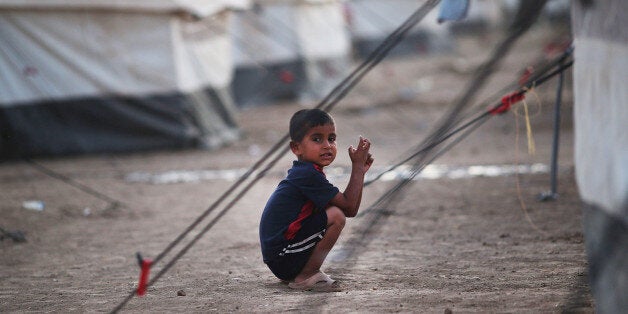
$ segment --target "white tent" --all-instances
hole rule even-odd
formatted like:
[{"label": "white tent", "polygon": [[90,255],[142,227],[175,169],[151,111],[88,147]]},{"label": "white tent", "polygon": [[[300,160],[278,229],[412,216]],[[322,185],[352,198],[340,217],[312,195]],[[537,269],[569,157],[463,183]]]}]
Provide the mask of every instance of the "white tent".
[{"label": "white tent", "polygon": [[330,92],[337,84],[341,82],[349,71],[351,51],[351,41],[344,14],[344,8],[339,1],[318,1],[301,2],[296,9],[297,18],[295,27],[305,65],[307,84],[301,96],[307,100],[320,100]]},{"label": "white tent", "polygon": [[600,313],[625,313],[628,306],[626,295],[628,288],[628,90],[626,82],[628,78],[628,3],[624,0],[603,1],[572,1],[572,27],[574,38],[574,133],[575,173],[579,193],[584,204],[583,222],[591,291],[595,298],[595,312]]},{"label": "white tent", "polygon": [[108,152],[187,147],[215,147],[237,138],[237,128],[232,117],[232,103],[228,88],[232,78],[231,42],[227,31],[231,8],[247,8],[247,0],[198,1],[156,0],[133,1],[129,0],[0,0],[0,91],[0,158],[26,156]]},{"label": "white tent", "polygon": [[[348,16],[350,33],[354,48],[358,55],[364,57],[368,55],[377,48],[385,38],[395,30],[421,6],[426,1],[406,0],[389,0],[385,1],[375,0],[351,0],[346,2],[346,12]],[[394,56],[449,50],[452,45],[450,35],[447,27],[437,24],[437,11],[433,10],[416,26],[408,32],[404,40],[396,45],[387,55]]]},{"label": "white tent", "polygon": [[297,39],[292,27],[293,23],[293,6],[289,3],[256,3],[252,10],[242,11],[235,13],[231,25],[235,71],[232,83],[232,89],[235,101],[240,107],[246,107],[270,103],[282,99],[295,99],[304,84],[304,70],[301,61]]},{"label": "white tent", "polygon": [[236,65],[236,71],[232,86],[236,102],[242,106],[251,106],[283,99],[294,99],[305,96],[318,99],[324,95],[344,77],[347,71],[351,47],[343,14],[343,8],[340,0],[260,0],[252,10],[236,13],[232,23],[232,37],[234,41],[234,61]]}]

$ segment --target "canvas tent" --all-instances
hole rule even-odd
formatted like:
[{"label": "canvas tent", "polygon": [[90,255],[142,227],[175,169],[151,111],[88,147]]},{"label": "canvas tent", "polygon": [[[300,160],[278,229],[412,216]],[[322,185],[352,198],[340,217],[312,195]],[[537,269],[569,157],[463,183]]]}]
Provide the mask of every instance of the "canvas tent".
[{"label": "canvas tent", "polygon": [[234,42],[234,60],[237,69],[231,86],[237,104],[244,107],[264,104],[284,99],[292,100],[304,97],[316,100],[327,94],[347,73],[351,49],[343,13],[341,1],[335,0],[259,0],[251,10],[238,12],[232,21],[232,38]]},{"label": "canvas tent", "polygon": [[231,24],[232,38],[234,45],[233,53],[235,69],[232,89],[235,101],[241,108],[270,103],[282,99],[294,99],[304,85],[304,71],[299,54],[299,50],[296,35],[291,29],[293,6],[289,3],[274,3],[264,4],[256,3],[252,10],[243,11],[235,13]]},{"label": "canvas tent", "polygon": [[[421,6],[423,1],[409,0],[389,0],[385,1],[375,0],[351,0],[346,3],[346,13],[348,17],[349,27],[355,53],[361,57],[365,57],[375,50],[380,43],[409,17]],[[447,28],[437,24],[437,11],[433,10],[416,26],[408,32],[404,40],[397,44],[387,55],[392,56],[399,56],[436,51],[445,51],[451,49],[453,43]]]},{"label": "canvas tent", "polygon": [[343,5],[338,1],[327,1],[319,0],[300,2],[296,9],[297,18],[295,27],[304,61],[307,84],[301,95],[301,99],[318,101],[324,97],[339,83],[344,79],[349,71],[352,47],[350,37],[345,18]]},{"label": "canvas tent", "polygon": [[595,298],[595,312],[600,313],[622,313],[628,309],[626,294],[628,288],[628,193],[628,113],[626,80],[628,76],[628,3],[624,0],[602,1],[572,1],[572,29],[574,37],[574,60],[573,79],[574,101],[574,151],[575,173],[579,194],[584,204],[583,217],[583,226],[589,271],[588,275],[592,294]]},{"label": "canvas tent", "polygon": [[228,90],[232,75],[231,41],[227,29],[232,8],[245,9],[248,5],[247,0],[207,0],[203,1],[165,0],[136,1],[130,0],[0,0],[0,138],[0,159],[43,155],[50,156],[85,153],[122,152],[153,149],[196,147],[216,147],[237,138],[238,130],[232,115],[232,101]]}]

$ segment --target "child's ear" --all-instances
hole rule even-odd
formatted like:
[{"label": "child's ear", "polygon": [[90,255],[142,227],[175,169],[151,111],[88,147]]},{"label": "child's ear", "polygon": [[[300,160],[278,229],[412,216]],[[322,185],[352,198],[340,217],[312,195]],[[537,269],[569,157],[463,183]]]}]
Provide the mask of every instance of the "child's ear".
[{"label": "child's ear", "polygon": [[290,148],[295,155],[299,155],[300,150],[299,149],[299,143],[294,141],[290,141]]}]

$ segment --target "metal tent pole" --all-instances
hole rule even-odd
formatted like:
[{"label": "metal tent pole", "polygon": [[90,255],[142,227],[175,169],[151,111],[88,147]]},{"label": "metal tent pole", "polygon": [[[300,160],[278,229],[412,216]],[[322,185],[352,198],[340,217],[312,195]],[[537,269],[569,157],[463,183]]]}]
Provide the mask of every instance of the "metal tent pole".
[{"label": "metal tent pole", "polygon": [[[557,186],[557,176],[559,143],[560,127],[560,109],[562,101],[562,94],[564,75],[564,70],[559,75],[557,88],[555,105],[554,114],[554,125],[553,140],[551,162],[551,174],[550,180],[551,190],[546,192],[541,193],[538,197],[540,201],[550,201],[558,199]],[[561,66],[562,62],[558,65]]]}]

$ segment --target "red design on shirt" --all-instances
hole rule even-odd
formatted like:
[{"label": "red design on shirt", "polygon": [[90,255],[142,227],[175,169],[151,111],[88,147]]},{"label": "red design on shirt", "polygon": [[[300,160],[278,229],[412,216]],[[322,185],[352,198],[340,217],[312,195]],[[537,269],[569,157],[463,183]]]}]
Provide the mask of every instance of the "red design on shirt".
[{"label": "red design on shirt", "polygon": [[[314,203],[308,200],[303,206],[296,220],[292,222],[289,226],[287,230],[284,234],[284,236],[287,240],[291,240],[295,237],[297,233],[301,228],[301,222],[312,214],[315,207]],[[321,167],[315,164],[314,163],[314,168],[318,171],[324,174]]]},{"label": "red design on shirt", "polygon": [[302,208],[296,220],[292,222],[289,226],[287,230],[284,234],[285,238],[289,240],[293,239],[301,228],[301,222],[312,214],[314,207],[314,203],[311,201],[307,201]]}]

